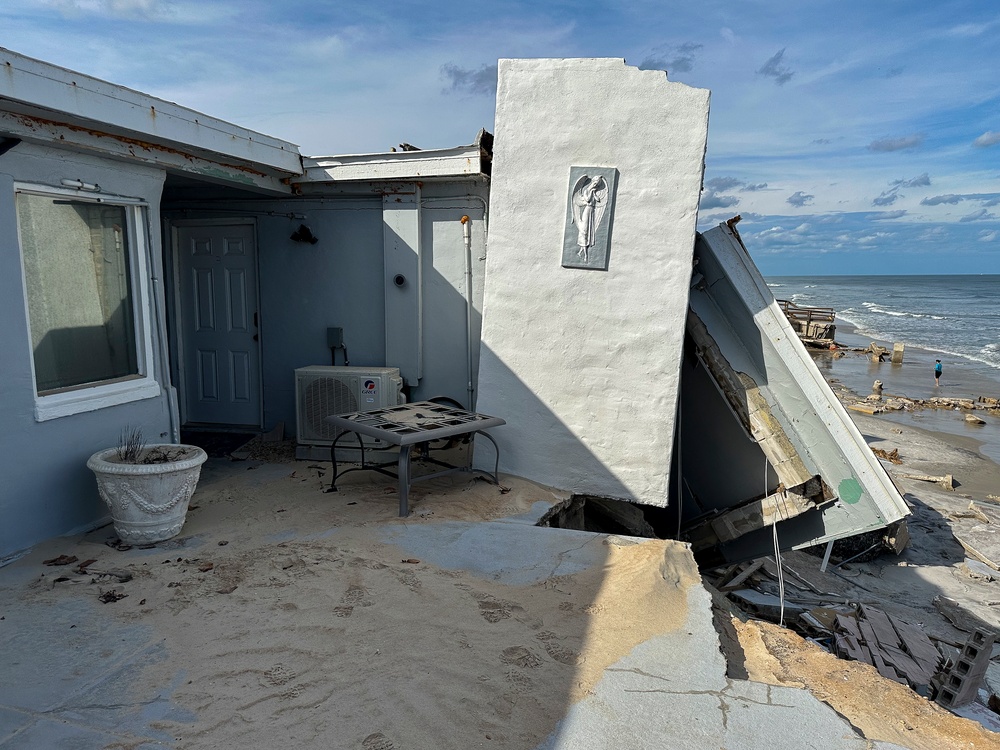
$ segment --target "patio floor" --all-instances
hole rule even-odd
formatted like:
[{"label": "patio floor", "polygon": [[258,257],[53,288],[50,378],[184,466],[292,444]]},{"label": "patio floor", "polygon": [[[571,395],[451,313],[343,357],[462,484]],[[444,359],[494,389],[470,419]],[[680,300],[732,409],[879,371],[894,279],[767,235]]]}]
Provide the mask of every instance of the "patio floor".
[{"label": "patio floor", "polygon": [[[111,525],[79,537],[52,539],[0,571],[0,748],[332,748],[648,748],[890,748],[861,738],[845,720],[804,690],[729,679],[712,620],[711,601],[685,544],[538,527],[535,523],[565,496],[514,477],[504,477],[507,492],[461,474],[414,486],[409,519],[399,519],[393,481],[376,475],[350,474],[337,494],[322,494],[328,464],[212,460],[206,465],[181,536],[148,549],[110,547]],[[78,563],[55,568],[42,563],[60,555],[76,556]],[[86,576],[75,572],[80,561],[91,560]]]}]

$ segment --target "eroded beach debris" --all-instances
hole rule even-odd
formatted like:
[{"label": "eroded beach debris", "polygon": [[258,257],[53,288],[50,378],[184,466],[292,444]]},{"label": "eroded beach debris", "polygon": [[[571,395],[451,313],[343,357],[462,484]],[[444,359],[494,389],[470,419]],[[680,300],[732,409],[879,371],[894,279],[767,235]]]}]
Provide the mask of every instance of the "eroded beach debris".
[{"label": "eroded beach debris", "polygon": [[839,658],[869,665],[883,678],[905,686],[929,700],[989,728],[1000,727],[1000,718],[987,706],[1000,706],[1000,696],[986,678],[991,669],[1000,684],[1000,669],[990,661],[996,633],[968,614],[959,602],[941,596],[934,600],[934,608],[967,636],[965,642],[952,636],[942,636],[939,627],[928,630],[923,623],[909,620],[872,603],[844,596],[844,591],[864,592],[864,587],[845,577],[838,591],[827,591],[817,583],[817,571],[803,576],[785,562],[780,565],[788,591],[783,594],[778,591],[779,568],[773,559],[763,558],[746,564],[730,566],[706,576],[735,609],[750,617],[782,625]]},{"label": "eroded beach debris", "polygon": [[43,565],[50,566],[65,566],[77,562],[78,558],[76,556],[60,555],[57,557],[43,561]]},{"label": "eroded beach debris", "polygon": [[836,311],[829,307],[819,307],[803,306],[789,300],[779,299],[777,303],[801,341],[808,347],[821,348],[829,348],[830,344],[835,344],[836,327],[835,320]]},{"label": "eroded beach debris", "polygon": [[888,451],[878,448],[872,448],[874,454],[881,459],[885,460],[898,465],[903,463],[903,462],[896,447],[892,451]]},{"label": "eroded beach debris", "polygon": [[997,634],[976,628],[970,635],[957,658],[948,662],[937,679],[938,687],[935,699],[938,703],[948,708],[957,708],[973,702],[977,697],[990,663],[992,649]]},{"label": "eroded beach debris", "polygon": [[98,599],[103,603],[113,603],[121,600],[127,597],[127,593],[117,591],[115,588],[107,591],[101,591]]},{"label": "eroded beach debris", "polygon": [[956,486],[955,478],[951,474],[939,475],[941,476],[918,474],[899,474],[900,477],[908,479],[936,484],[947,490],[954,490]]},{"label": "eroded beach debris", "polygon": [[838,613],[834,619],[832,630],[834,652],[842,658],[862,661],[876,667],[882,676],[909,686],[922,695],[929,696],[931,692],[931,682],[945,659],[928,637],[919,627],[889,615],[877,608],[861,604],[853,613]]}]

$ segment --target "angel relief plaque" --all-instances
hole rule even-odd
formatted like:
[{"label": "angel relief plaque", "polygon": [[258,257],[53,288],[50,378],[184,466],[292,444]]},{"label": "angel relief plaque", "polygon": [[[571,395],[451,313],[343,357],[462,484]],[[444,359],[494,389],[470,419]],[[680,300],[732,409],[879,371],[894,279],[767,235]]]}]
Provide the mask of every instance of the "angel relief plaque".
[{"label": "angel relief plaque", "polygon": [[570,171],[568,203],[562,257],[562,266],[568,268],[579,268],[599,270],[608,270],[611,230],[618,169],[611,167],[573,167]]}]

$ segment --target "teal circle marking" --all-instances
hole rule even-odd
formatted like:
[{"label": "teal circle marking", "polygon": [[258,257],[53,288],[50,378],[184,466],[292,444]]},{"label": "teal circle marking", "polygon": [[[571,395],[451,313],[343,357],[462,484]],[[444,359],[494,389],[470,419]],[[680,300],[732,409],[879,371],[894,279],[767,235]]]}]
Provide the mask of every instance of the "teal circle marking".
[{"label": "teal circle marking", "polygon": [[854,477],[849,477],[841,481],[838,486],[838,492],[841,500],[848,504],[854,504],[858,502],[863,494],[863,490],[860,484]]}]

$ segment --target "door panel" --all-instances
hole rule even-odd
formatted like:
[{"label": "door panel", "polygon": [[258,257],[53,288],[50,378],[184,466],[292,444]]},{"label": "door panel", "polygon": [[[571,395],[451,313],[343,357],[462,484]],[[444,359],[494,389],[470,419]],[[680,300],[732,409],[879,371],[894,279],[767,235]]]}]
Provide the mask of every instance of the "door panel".
[{"label": "door panel", "polygon": [[228,225],[186,226],[177,228],[177,248],[180,282],[180,345],[182,352],[184,418],[187,423],[200,423],[259,426],[261,412],[258,332],[255,233],[252,224]]}]

